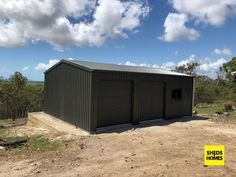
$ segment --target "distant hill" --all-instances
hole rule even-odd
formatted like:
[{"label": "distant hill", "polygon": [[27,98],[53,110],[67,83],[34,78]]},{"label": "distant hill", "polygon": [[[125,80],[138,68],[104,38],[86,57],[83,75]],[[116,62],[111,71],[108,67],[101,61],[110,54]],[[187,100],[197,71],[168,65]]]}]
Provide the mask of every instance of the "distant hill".
[{"label": "distant hill", "polygon": [[27,83],[30,84],[44,84],[44,81],[36,81],[28,80]]}]

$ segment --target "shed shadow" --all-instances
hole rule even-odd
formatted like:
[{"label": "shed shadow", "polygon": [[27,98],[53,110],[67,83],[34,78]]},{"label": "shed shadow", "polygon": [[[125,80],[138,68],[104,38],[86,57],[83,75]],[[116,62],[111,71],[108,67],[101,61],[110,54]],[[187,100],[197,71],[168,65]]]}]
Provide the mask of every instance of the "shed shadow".
[{"label": "shed shadow", "polygon": [[157,119],[148,121],[140,122],[140,123],[136,125],[130,124],[125,124],[112,126],[100,128],[95,132],[96,134],[109,133],[120,133],[131,130],[134,130],[138,128],[142,128],[154,126],[164,126],[169,125],[173,123],[180,122],[187,122],[195,120],[195,121],[200,120],[206,120],[210,119],[208,117],[198,116],[190,117],[192,116],[186,116],[184,117],[168,119]]}]

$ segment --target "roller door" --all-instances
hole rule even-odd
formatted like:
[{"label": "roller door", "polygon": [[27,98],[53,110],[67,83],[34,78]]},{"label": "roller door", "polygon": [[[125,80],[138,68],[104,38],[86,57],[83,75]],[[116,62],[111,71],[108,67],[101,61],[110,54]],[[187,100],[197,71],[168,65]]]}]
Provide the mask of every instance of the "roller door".
[{"label": "roller door", "polygon": [[101,81],[99,82],[98,91],[98,118],[97,123],[98,127],[110,126],[111,125],[127,123],[131,122],[131,103],[132,105],[131,98],[131,82],[125,81]]},{"label": "roller door", "polygon": [[141,82],[137,83],[137,98],[135,99],[138,106],[138,110],[137,111],[138,115],[137,116],[139,121],[151,120],[152,119],[163,118],[164,114],[164,83],[158,82]]}]

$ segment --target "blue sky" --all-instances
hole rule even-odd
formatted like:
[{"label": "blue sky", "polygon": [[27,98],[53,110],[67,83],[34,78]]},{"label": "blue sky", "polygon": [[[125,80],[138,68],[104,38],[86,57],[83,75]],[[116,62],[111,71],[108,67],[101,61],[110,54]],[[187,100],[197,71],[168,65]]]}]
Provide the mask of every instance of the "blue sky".
[{"label": "blue sky", "polygon": [[214,78],[218,67],[232,58],[236,50],[235,40],[236,22],[236,2],[232,0],[227,1],[221,0],[211,0],[207,1],[201,0],[190,1],[186,0],[160,0],[146,1],[138,0],[134,1],[106,0],[100,0],[96,3],[92,0],[77,0],[63,1],[47,0],[43,3],[38,0],[24,0],[20,3],[15,0],[9,1],[0,1],[0,14],[2,14],[0,20],[0,76],[8,77],[15,71],[20,71],[31,80],[43,80],[43,71],[61,59],[74,59],[101,62],[156,67],[164,69],[173,69],[176,65],[185,64],[192,61],[197,61],[201,64],[198,69],[198,73],[207,75]]}]

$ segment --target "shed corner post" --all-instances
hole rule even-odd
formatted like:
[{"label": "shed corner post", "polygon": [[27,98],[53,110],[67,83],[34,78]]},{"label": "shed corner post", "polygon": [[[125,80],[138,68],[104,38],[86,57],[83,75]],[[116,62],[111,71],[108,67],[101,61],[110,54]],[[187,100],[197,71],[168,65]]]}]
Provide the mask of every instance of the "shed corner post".
[{"label": "shed corner post", "polygon": [[90,73],[91,80],[90,83],[91,81],[90,96],[90,125],[89,129],[90,128],[89,132],[92,134],[96,133],[97,125],[97,91],[98,83],[96,75],[97,73],[93,71],[91,72]]},{"label": "shed corner post", "polygon": [[192,80],[192,108],[191,113],[192,117],[194,117],[193,113],[194,107],[194,96],[195,92],[194,94],[195,86],[195,77],[193,77]]},{"label": "shed corner post", "polygon": [[43,95],[44,99],[43,97],[42,111],[45,112],[46,108],[46,96],[47,98],[46,92],[47,88],[46,87],[47,82],[46,81],[46,74],[44,71],[44,80],[43,91]]}]

